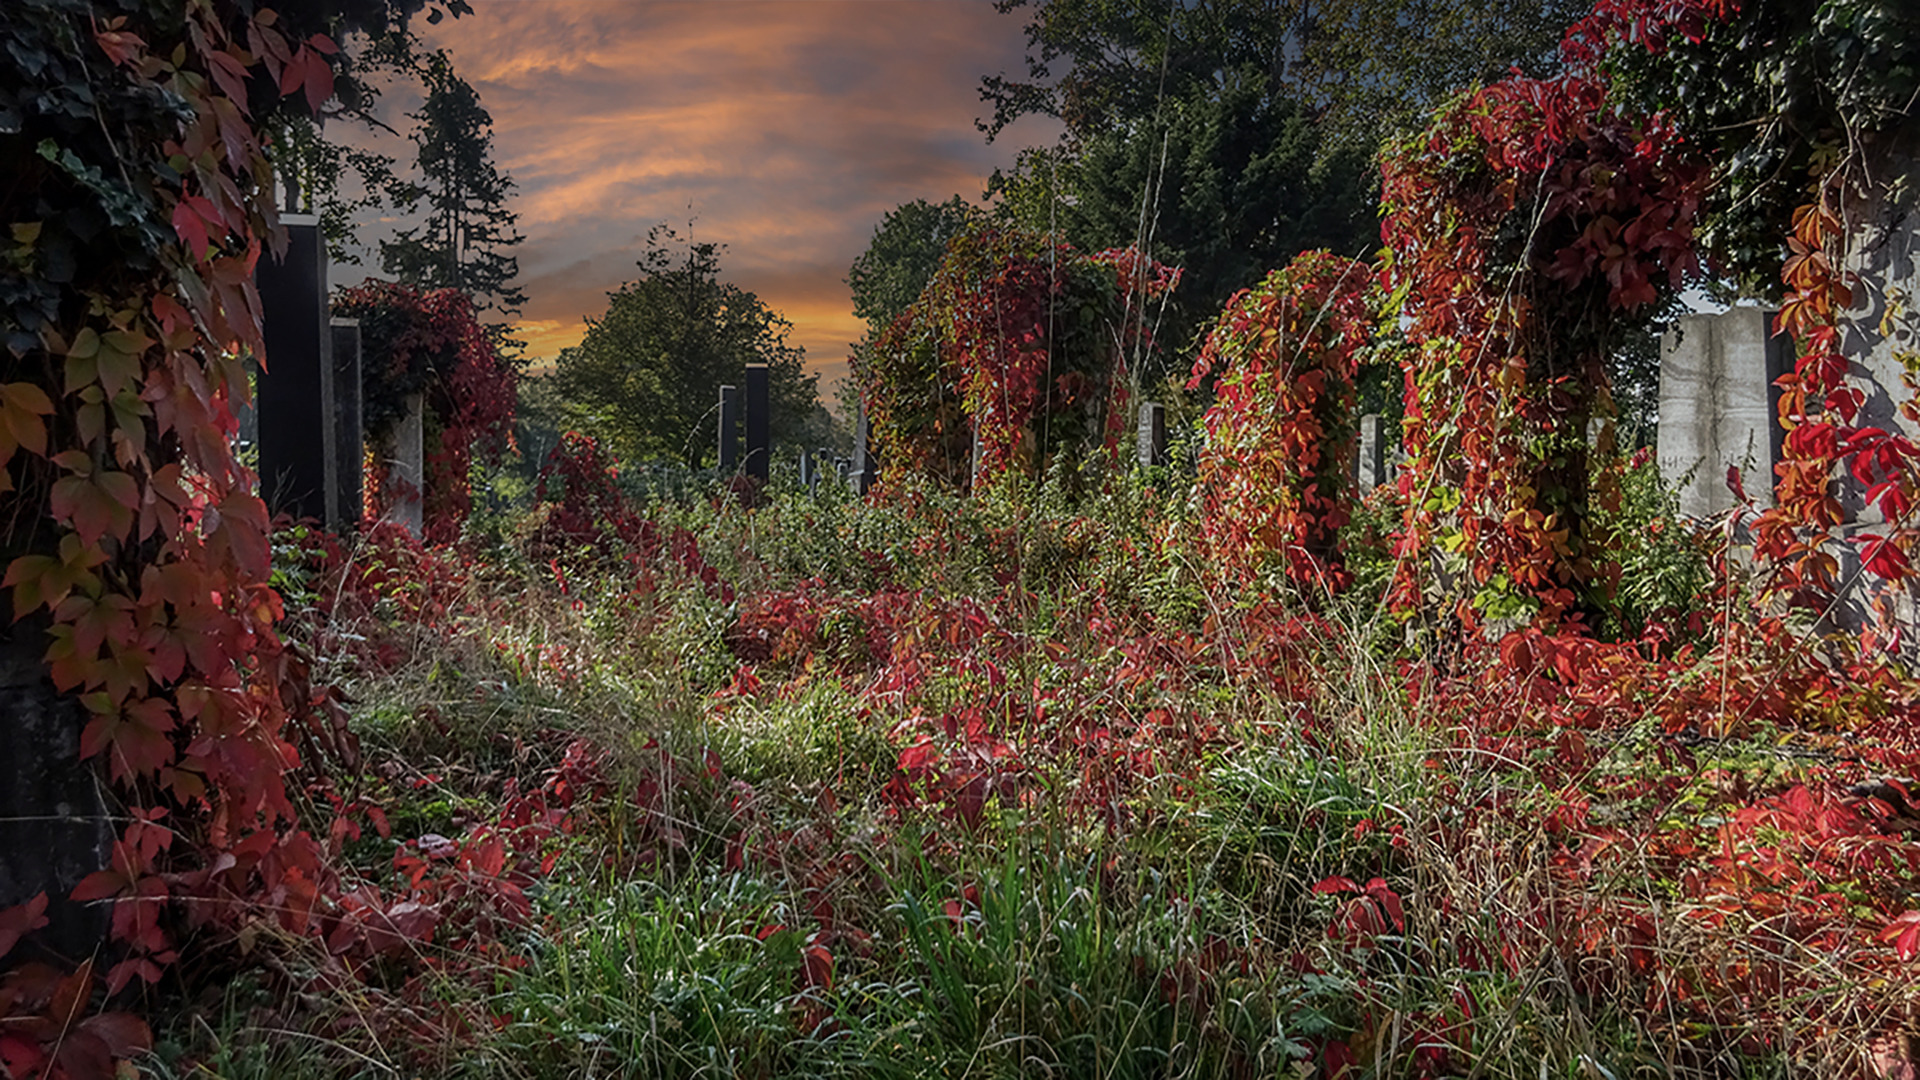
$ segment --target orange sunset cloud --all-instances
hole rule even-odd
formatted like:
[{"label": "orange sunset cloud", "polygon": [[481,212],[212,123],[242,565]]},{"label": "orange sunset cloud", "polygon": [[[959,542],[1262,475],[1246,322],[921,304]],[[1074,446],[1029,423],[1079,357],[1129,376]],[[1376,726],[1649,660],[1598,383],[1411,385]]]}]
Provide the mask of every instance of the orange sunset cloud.
[{"label": "orange sunset cloud", "polygon": [[518,184],[512,203],[526,240],[516,251],[529,300],[519,330],[537,367],[582,336],[585,318],[601,314],[609,291],[632,278],[649,229],[663,222],[726,246],[721,272],[794,323],[790,342],[805,347],[810,367],[823,373],[823,398],[864,326],[853,315],[844,276],[885,212],[912,199],[979,198],[991,171],[1010,164],[1019,145],[1053,140],[1057,127],[1029,119],[988,146],[973,124],[987,110],[976,94],[980,75],[1024,71],[1022,20],[997,13],[987,0],[770,0],[640,3],[607,0],[474,0],[474,14],[419,28],[428,45],[447,49],[494,118],[494,158]]}]

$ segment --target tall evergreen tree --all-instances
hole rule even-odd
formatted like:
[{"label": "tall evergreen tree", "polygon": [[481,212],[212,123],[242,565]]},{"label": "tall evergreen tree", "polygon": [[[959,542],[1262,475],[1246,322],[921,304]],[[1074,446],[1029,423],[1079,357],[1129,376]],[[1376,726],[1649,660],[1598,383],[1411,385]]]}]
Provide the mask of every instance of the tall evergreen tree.
[{"label": "tall evergreen tree", "polygon": [[409,115],[420,125],[415,135],[420,181],[396,185],[393,198],[398,207],[411,213],[424,201],[427,211],[424,222],[381,244],[381,267],[404,282],[429,287],[452,287],[473,296],[477,306],[516,315],[525,303],[525,292],[514,283],[519,264],[507,251],[524,239],[515,228],[517,216],[505,206],[513,181],[492,162],[491,118],[474,89],[454,71],[450,57],[443,49],[427,55],[421,70],[426,93],[421,111]]}]

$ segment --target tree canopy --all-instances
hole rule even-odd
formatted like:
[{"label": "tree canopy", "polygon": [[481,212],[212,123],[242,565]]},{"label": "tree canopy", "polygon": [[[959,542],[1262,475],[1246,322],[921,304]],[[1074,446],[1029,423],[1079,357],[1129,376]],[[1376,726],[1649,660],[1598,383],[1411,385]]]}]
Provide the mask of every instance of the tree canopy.
[{"label": "tree canopy", "polygon": [[1366,154],[1351,150],[1328,151],[1312,112],[1293,99],[1271,93],[1264,77],[1256,74],[1209,89],[1194,88],[1162,105],[1159,124],[1109,128],[1084,138],[1077,146],[1027,151],[1013,172],[994,177],[1001,215],[1031,230],[1057,230],[1081,248],[1096,250],[1139,244],[1155,259],[1185,269],[1181,286],[1173,294],[1157,335],[1164,344],[1190,359],[1194,336],[1236,290],[1250,287],[1303,250],[1324,249],[1361,256],[1379,244],[1373,180]]},{"label": "tree canopy", "polygon": [[957,195],[938,205],[917,199],[886,213],[866,249],[850,267],[847,282],[853,290],[854,314],[868,322],[873,334],[881,333],[917,299],[936,271],[951,239],[980,220],[981,212]]},{"label": "tree canopy", "polygon": [[1514,66],[1532,69],[1553,64],[1561,31],[1589,8],[1588,0],[1488,0],[1477,5],[1418,0],[1203,0],[1171,4],[1141,0],[995,0],[1002,13],[1029,8],[1027,78],[983,77],[980,97],[993,106],[993,116],[978,123],[990,139],[1022,115],[1051,115],[1063,121],[1072,142],[1152,116],[1159,102],[1234,80],[1263,79],[1272,90],[1296,98],[1325,116],[1342,144],[1374,145],[1385,131],[1414,124],[1432,103],[1472,81],[1496,78]]},{"label": "tree canopy", "polygon": [[715,453],[718,386],[743,382],[746,364],[759,361],[769,365],[772,438],[776,443],[819,440],[817,375],[803,372],[803,349],[786,343],[792,324],[752,293],[720,278],[721,244],[687,241],[672,230],[659,226],[648,235],[648,251],[638,263],[642,276],[609,294],[609,308],[599,319],[590,319],[582,344],[561,351],[553,379],[573,423],[604,441],[624,460],[667,459],[695,466],[710,462]]}]

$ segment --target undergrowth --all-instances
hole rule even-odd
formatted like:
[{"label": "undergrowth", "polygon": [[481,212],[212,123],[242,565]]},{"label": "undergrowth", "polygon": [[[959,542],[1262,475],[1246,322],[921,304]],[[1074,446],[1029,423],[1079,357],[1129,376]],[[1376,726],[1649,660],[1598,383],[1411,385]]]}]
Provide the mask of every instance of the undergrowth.
[{"label": "undergrowth", "polygon": [[552,505],[488,523],[465,548],[425,548],[384,529],[354,541],[287,533],[278,549],[293,627],[349,703],[361,769],[308,795],[369,899],[334,948],[264,930],[177,979],[151,1076],[648,1076],[1547,1077],[1877,1075],[1906,1059],[1920,1000],[1899,919],[1920,905],[1920,846],[1898,777],[1912,775],[1914,686],[1901,671],[1771,632],[1759,614],[1711,624],[1683,602],[1707,591],[1711,537],[1681,538],[1655,487],[1633,493],[1615,527],[1640,530],[1636,612],[1619,641],[1457,629],[1441,648],[1382,613],[1384,546],[1357,531],[1347,550],[1357,584],[1339,597],[1306,595],[1280,575],[1229,584],[1197,555],[1195,523],[1177,479],[1157,473],[1062,483],[1014,484],[967,499],[897,487],[862,502],[835,488],[624,500],[617,516],[574,520]]}]

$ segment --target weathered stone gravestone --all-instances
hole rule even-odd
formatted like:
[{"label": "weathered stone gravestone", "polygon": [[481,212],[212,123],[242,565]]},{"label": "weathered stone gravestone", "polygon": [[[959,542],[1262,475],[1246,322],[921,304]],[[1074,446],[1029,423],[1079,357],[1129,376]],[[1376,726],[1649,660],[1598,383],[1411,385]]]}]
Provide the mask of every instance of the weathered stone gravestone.
[{"label": "weathered stone gravestone", "polygon": [[407,414],[394,425],[379,453],[379,457],[386,467],[387,482],[395,487],[388,518],[418,537],[424,534],[424,402],[421,394],[413,394],[407,399]]},{"label": "weathered stone gravestone", "polygon": [[[1916,397],[1909,365],[1920,366],[1920,206],[1913,189],[1920,180],[1920,121],[1909,121],[1902,129],[1879,136],[1869,144],[1863,182],[1843,199],[1842,214],[1848,237],[1842,269],[1851,276],[1854,288],[1852,303],[1840,318],[1841,350],[1851,360],[1852,383],[1866,394],[1857,424],[1920,438],[1920,424],[1900,414],[1900,403]],[[1920,598],[1912,581],[1894,584],[1860,572],[1860,541],[1896,527],[1865,499],[1867,485],[1854,476],[1840,479],[1840,494],[1847,516],[1834,545],[1842,586],[1832,618],[1841,626],[1856,630],[1876,621],[1890,621],[1903,629],[1909,655],[1920,650]]]},{"label": "weathered stone gravestone", "polygon": [[[1680,511],[1704,519],[1739,505],[1727,482],[1728,466],[1740,467],[1747,496],[1760,507],[1771,504],[1775,464],[1781,461],[1784,431],[1778,420],[1779,389],[1772,384],[1794,364],[1793,343],[1772,333],[1772,312],[1740,307],[1720,315],[1687,317],[1663,340],[1658,454],[1664,477],[1680,482]],[[1900,404],[1915,395],[1907,383],[1909,362],[1920,364],[1920,215],[1908,177],[1920,178],[1920,123],[1877,138],[1868,150],[1864,179],[1841,203],[1847,250],[1841,268],[1853,282],[1852,304],[1840,317],[1841,349],[1851,363],[1849,383],[1865,396],[1856,424],[1920,437],[1920,425],[1900,414]],[[1892,584],[1860,571],[1859,541],[1891,528],[1865,499],[1866,485],[1854,475],[1840,475],[1834,481],[1846,517],[1829,534],[1828,550],[1839,564],[1838,593],[1825,613],[1828,626],[1856,631],[1880,619],[1902,626],[1910,649],[1920,645],[1920,614],[1913,583]]]},{"label": "weathered stone gravestone", "polygon": [[1355,494],[1363,499],[1376,488],[1388,482],[1383,419],[1380,415],[1369,413],[1359,418],[1354,465]]},{"label": "weathered stone gravestone", "polygon": [[1155,402],[1142,402],[1139,408],[1136,435],[1136,460],[1141,467],[1165,466],[1168,462],[1166,414],[1165,405]]},{"label": "weathered stone gravestone", "polygon": [[1774,465],[1779,461],[1782,431],[1775,418],[1779,392],[1772,382],[1792,368],[1792,345],[1772,332],[1772,312],[1756,308],[1735,308],[1721,314],[1687,316],[1663,336],[1659,400],[1658,459],[1663,478],[1677,486],[1681,514],[1703,520],[1741,505],[1727,483],[1727,468],[1739,468],[1746,494],[1761,506],[1770,505]]}]

